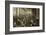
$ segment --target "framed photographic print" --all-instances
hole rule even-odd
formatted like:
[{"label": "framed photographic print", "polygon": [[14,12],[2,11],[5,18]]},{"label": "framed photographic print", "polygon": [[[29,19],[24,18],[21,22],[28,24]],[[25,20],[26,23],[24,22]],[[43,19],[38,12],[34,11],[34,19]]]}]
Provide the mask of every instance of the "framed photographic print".
[{"label": "framed photographic print", "polygon": [[40,32],[44,32],[44,16],[45,12],[44,14],[45,10],[45,4],[41,2],[28,2],[16,1],[5,1],[5,33],[8,34],[14,34],[23,33],[27,33]]}]

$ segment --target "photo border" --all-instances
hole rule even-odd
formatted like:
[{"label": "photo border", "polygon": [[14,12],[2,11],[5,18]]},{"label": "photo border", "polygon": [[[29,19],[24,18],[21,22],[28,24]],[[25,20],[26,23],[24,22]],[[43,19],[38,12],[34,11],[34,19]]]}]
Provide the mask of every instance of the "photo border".
[{"label": "photo border", "polygon": [[[44,32],[45,30],[45,3],[39,2],[30,2],[18,1],[5,1],[5,34],[14,34],[25,33],[31,33],[40,32]],[[30,5],[42,5],[43,7],[43,30],[33,30],[31,31],[32,30],[24,31],[15,31],[11,32],[9,31],[10,27],[9,23],[10,25],[10,4],[19,4]]]},{"label": "photo border", "polygon": [[[43,19],[42,18],[43,10],[42,12],[43,6],[39,5],[27,5],[15,4],[10,4],[10,31],[20,31],[24,30],[22,31],[26,30],[24,31],[29,30],[42,30],[42,23],[43,25],[42,21]],[[39,17],[40,21],[39,19],[39,26],[33,26],[35,27],[31,26],[33,27],[13,27],[13,18],[12,20],[13,16],[13,10],[14,6],[16,8],[20,7],[21,8],[39,8],[40,9],[39,13],[40,11],[39,15],[40,13]]]}]

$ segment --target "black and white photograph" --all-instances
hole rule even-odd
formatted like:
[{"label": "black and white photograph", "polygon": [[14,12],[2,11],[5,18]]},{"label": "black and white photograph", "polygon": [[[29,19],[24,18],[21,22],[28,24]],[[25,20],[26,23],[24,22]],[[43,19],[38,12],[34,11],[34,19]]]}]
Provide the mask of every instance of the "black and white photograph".
[{"label": "black and white photograph", "polygon": [[15,33],[13,34],[20,33],[31,33],[35,32],[33,33],[38,32],[44,32],[44,3],[34,2],[27,2],[15,1],[9,1],[7,2],[6,0],[5,4],[6,2],[5,7],[5,11],[6,9],[5,14],[5,18],[6,16],[5,20],[6,22],[5,23],[6,29],[5,27],[6,31],[5,33],[8,34],[13,33],[11,34]]},{"label": "black and white photograph", "polygon": [[38,26],[39,26],[39,8],[15,8],[14,6],[13,11],[13,27],[30,27],[35,26],[33,27]]}]

